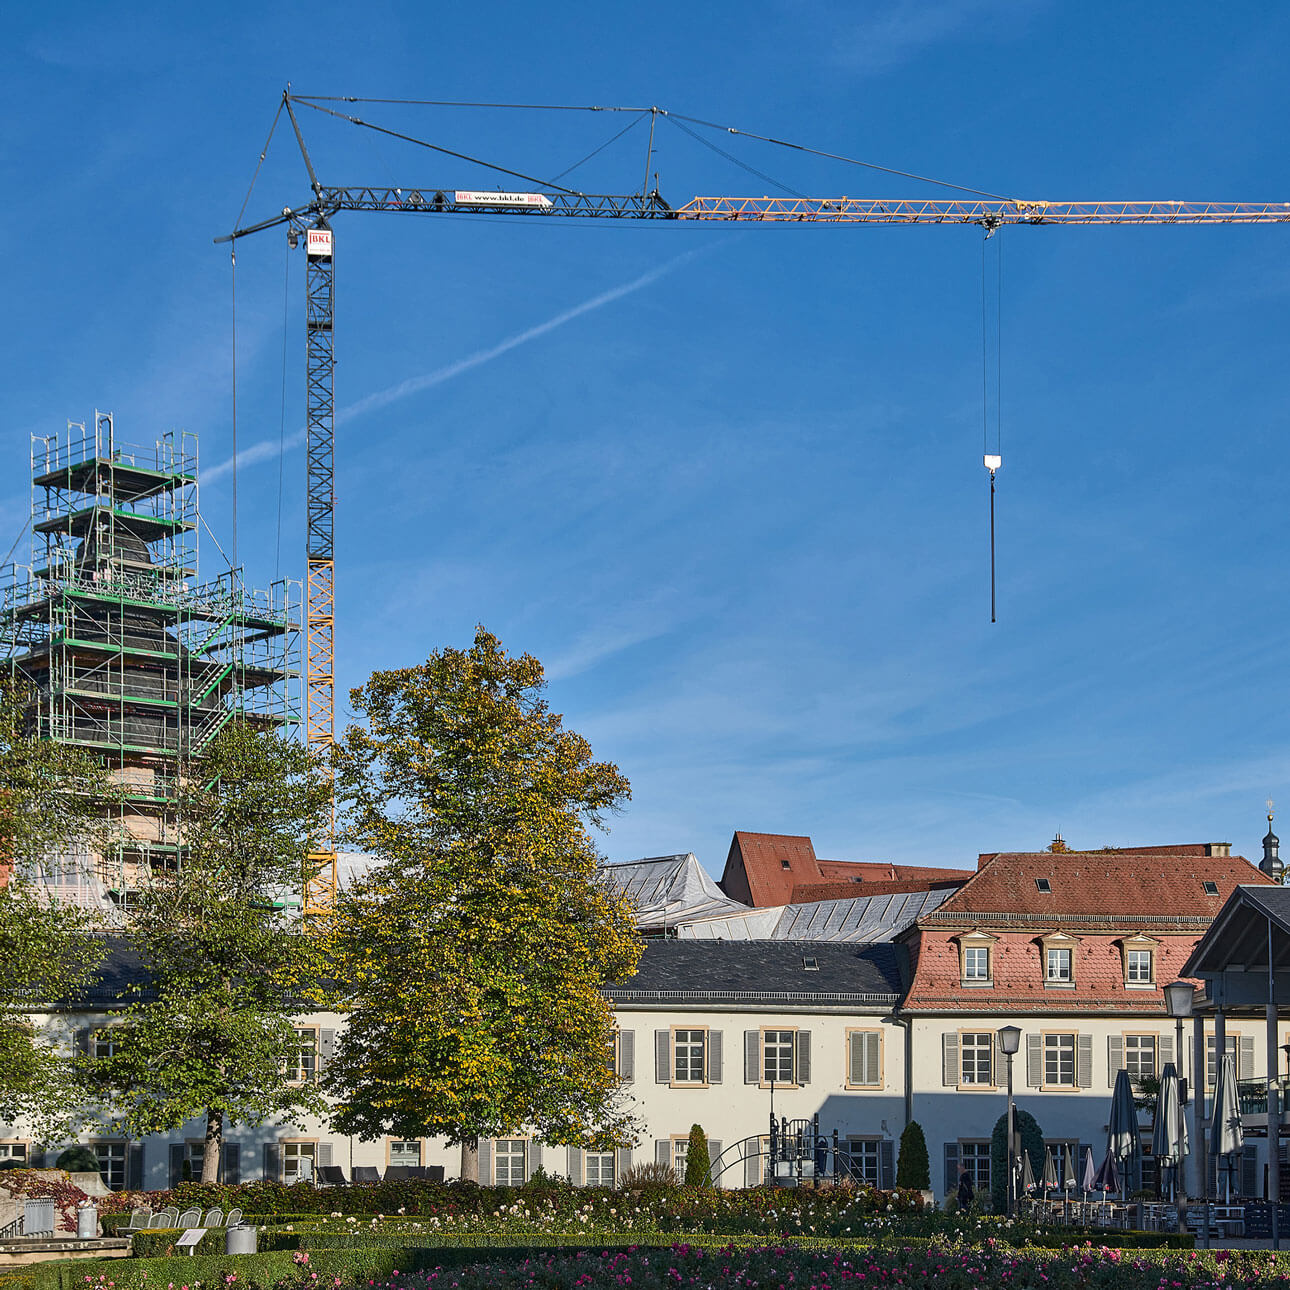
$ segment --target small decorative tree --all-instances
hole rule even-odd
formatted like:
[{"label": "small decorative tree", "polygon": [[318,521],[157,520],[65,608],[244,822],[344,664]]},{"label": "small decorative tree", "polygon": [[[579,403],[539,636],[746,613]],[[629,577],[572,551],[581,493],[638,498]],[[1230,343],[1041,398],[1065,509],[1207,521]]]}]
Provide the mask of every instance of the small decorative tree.
[{"label": "small decorative tree", "polygon": [[901,1135],[896,1175],[897,1187],[924,1190],[930,1188],[930,1163],[924,1131],[918,1122],[911,1120]]},{"label": "small decorative tree", "polygon": [[[990,1172],[992,1209],[1001,1214],[1007,1209],[1007,1169],[1008,1161],[1007,1138],[1007,1116],[1005,1112],[996,1122],[991,1139]],[[1043,1133],[1034,1117],[1018,1107],[1015,1112],[1017,1130],[1021,1138],[1022,1151],[1030,1158],[1031,1166],[1036,1181],[1042,1178],[1045,1156]]]},{"label": "small decorative tree", "polygon": [[708,1183],[710,1166],[706,1133],[699,1124],[694,1124],[691,1128],[688,1141],[684,1182],[688,1186],[703,1186]]}]

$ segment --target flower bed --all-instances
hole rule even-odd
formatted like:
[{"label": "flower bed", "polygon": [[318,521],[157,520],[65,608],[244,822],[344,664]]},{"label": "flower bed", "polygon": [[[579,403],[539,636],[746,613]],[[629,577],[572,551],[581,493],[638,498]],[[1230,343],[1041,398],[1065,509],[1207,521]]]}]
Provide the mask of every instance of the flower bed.
[{"label": "flower bed", "polygon": [[941,1243],[873,1246],[817,1240],[775,1244],[703,1242],[702,1238],[685,1244],[605,1248],[592,1245],[558,1251],[535,1242],[506,1249],[468,1245],[421,1250],[358,1250],[306,1252],[36,1265],[14,1281],[14,1290],[218,1290],[497,1290],[631,1287],[635,1290],[670,1290],[687,1286],[712,1290],[865,1290],[878,1284],[908,1290],[979,1290],[983,1286],[1041,1287],[1047,1290],[1257,1290],[1290,1280],[1290,1260],[1264,1252],[1125,1252],[1088,1245],[1061,1251],[1011,1249],[990,1240],[979,1246]]}]

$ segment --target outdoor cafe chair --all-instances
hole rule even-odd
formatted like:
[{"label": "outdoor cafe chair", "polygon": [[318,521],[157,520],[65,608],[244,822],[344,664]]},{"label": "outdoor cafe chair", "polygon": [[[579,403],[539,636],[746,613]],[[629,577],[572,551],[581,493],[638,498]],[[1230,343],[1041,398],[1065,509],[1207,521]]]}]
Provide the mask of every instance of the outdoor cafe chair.
[{"label": "outdoor cafe chair", "polygon": [[376,1184],[382,1181],[381,1173],[376,1167],[364,1166],[355,1166],[353,1170],[353,1179],[356,1184]]}]

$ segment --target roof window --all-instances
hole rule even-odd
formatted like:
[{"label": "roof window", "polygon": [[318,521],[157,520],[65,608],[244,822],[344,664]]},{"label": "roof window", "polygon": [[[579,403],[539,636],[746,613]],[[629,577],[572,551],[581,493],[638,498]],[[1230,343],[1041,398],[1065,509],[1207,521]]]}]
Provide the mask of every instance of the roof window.
[{"label": "roof window", "polygon": [[1040,877],[1035,879],[1035,884],[1038,892],[1042,894],[1051,894],[1051,887],[1049,878]]},{"label": "roof window", "polygon": [[1203,883],[1203,889],[1205,894],[1211,896],[1215,896],[1219,894],[1217,883],[1211,880],[1205,880]]},{"label": "roof window", "polygon": [[803,966],[805,971],[819,971],[818,962],[816,957],[811,956],[803,958]]},{"label": "roof window", "polygon": [[783,870],[787,870],[791,869],[791,862],[784,858],[781,862],[781,867]]}]

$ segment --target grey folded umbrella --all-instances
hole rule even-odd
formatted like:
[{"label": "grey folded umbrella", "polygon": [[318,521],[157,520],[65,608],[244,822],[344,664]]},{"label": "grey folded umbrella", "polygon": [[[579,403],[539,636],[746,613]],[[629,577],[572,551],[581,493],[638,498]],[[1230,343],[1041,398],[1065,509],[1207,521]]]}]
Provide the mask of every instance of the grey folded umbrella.
[{"label": "grey folded umbrella", "polygon": [[1021,1164],[1020,1169],[1022,1189],[1027,1192],[1032,1192],[1035,1188],[1036,1182],[1029,1153],[1023,1149],[1021,1153]]},{"label": "grey folded umbrella", "polygon": [[1068,1143],[1065,1154],[1065,1177],[1064,1186],[1068,1189],[1075,1189],[1078,1183],[1076,1169],[1074,1148]]},{"label": "grey folded umbrella", "polygon": [[1188,1151],[1188,1135],[1181,1101],[1179,1080],[1174,1063],[1166,1063],[1163,1068],[1153,1116],[1152,1154],[1161,1164],[1176,1167]]},{"label": "grey folded umbrella", "polygon": [[1095,1189],[1097,1171],[1094,1161],[1091,1146],[1086,1149],[1085,1161],[1082,1178],[1082,1190],[1087,1193]]},{"label": "grey folded umbrella", "polygon": [[1042,1185],[1046,1192],[1058,1188],[1059,1183],[1056,1160],[1052,1152],[1045,1150],[1045,1162],[1042,1180]]},{"label": "grey folded umbrella", "polygon": [[1100,1191],[1105,1194],[1119,1190],[1120,1180],[1115,1158],[1109,1149],[1093,1181],[1091,1190]]},{"label": "grey folded umbrella", "polygon": [[1238,1102],[1235,1063],[1233,1054],[1224,1054],[1220,1064],[1214,1098],[1214,1112],[1211,1124],[1209,1150],[1214,1156],[1230,1154],[1242,1150],[1244,1138]]},{"label": "grey folded umbrella", "polygon": [[1112,1095],[1108,1127],[1108,1153],[1118,1160],[1122,1161],[1132,1156],[1139,1146],[1138,1113],[1134,1102],[1132,1085],[1127,1071],[1121,1068],[1117,1073]]}]

